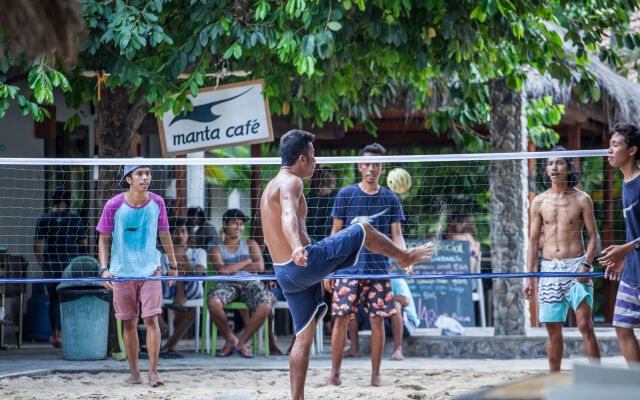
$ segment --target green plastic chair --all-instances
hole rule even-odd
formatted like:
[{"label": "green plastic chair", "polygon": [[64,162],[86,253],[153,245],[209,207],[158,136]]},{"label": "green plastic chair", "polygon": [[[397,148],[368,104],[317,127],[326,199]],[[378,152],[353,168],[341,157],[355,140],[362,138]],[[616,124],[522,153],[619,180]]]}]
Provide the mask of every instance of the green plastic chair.
[{"label": "green plastic chair", "polygon": [[[201,354],[205,354],[206,329],[207,325],[206,319],[209,313],[208,306],[208,292],[219,282],[215,281],[204,281],[203,310],[201,324]],[[217,327],[212,318],[211,320],[211,358],[215,357],[217,338]],[[269,357],[269,319],[267,318],[263,326],[264,340],[264,353],[265,357]],[[249,310],[249,307],[243,302],[233,302],[223,307],[228,310]],[[253,334],[252,347],[254,356],[257,356],[258,344],[258,330]],[[206,276],[212,276],[217,275],[217,271],[214,270],[208,262]]]}]

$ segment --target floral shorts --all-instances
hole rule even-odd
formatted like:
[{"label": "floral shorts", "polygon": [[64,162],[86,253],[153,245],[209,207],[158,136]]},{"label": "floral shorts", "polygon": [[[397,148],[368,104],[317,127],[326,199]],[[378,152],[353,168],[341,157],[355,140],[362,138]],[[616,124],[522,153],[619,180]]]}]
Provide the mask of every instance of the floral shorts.
[{"label": "floral shorts", "polygon": [[359,304],[362,303],[365,312],[371,317],[383,317],[387,318],[396,313],[393,298],[393,294],[389,280],[362,280],[340,279],[335,281],[333,288],[333,294],[331,315],[355,315],[358,309]]}]

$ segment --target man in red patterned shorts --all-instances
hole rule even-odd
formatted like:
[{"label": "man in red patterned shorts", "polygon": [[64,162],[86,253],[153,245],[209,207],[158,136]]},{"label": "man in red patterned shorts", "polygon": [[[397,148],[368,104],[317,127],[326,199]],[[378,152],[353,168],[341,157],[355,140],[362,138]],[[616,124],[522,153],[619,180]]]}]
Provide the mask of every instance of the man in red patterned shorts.
[{"label": "man in red patterned shorts", "polygon": [[[371,322],[371,352],[372,368],[371,385],[376,386],[384,385],[380,378],[380,368],[385,340],[384,319],[396,313],[391,286],[389,280],[368,279],[364,280],[346,279],[324,281],[325,290],[333,292],[332,315],[335,319],[332,335],[332,372],[326,383],[333,385],[341,385],[340,371],[346,340],[346,330],[349,320],[354,316],[361,302]],[[367,222],[383,234],[388,235],[397,247],[406,248],[402,232],[401,223],[405,218],[399,199],[394,193],[378,184],[383,168],[382,163],[358,163],[358,169],[362,175],[362,182],[341,189],[335,199],[332,213],[333,219],[332,235],[353,224]],[[340,273],[363,274],[388,274],[388,262],[385,256],[373,253],[364,248],[355,266],[340,271]],[[374,143],[365,147],[360,155],[367,156],[382,156],[387,152],[380,144]]]}]

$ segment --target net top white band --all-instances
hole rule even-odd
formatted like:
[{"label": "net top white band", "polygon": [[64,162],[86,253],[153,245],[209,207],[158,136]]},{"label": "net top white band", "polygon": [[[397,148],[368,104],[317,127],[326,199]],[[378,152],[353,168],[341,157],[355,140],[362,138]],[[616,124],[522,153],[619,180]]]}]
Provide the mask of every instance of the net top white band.
[{"label": "net top white band", "polygon": [[[363,162],[401,163],[422,162],[474,161],[516,160],[548,158],[587,157],[598,157],[607,156],[607,149],[600,149],[596,150],[582,150],[566,151],[493,153],[445,154],[425,155],[378,156],[324,157],[315,158],[318,164],[339,164]],[[0,158],[0,165],[138,165],[249,165],[280,165],[282,160],[278,157],[258,157],[256,158],[126,158]]]}]

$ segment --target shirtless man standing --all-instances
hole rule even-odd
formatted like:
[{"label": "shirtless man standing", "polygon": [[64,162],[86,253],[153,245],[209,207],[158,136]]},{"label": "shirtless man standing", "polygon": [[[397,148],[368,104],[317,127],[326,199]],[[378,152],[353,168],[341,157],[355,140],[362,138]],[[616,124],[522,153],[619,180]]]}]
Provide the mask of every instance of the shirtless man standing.
[{"label": "shirtless man standing", "polygon": [[303,193],[303,178],[311,178],[315,167],[313,142],[314,134],[299,130],[291,130],[280,139],[281,169],[277,176],[268,183],[261,198],[260,207],[264,239],[272,258],[277,281],[282,288],[294,321],[296,338],[290,353],[290,370],[291,396],[295,400],[304,398],[304,385],[308,368],[309,356],[317,321],[321,321],[328,308],[322,297],[321,280],[338,269],[356,265],[361,248],[365,245],[369,251],[394,258],[402,269],[429,259],[433,253],[433,245],[429,243],[410,249],[400,249],[390,239],[373,228],[366,222],[353,224],[337,233],[312,245],[306,230],[305,221],[307,209]]},{"label": "shirtless man standing", "polygon": [[[574,187],[580,181],[572,158],[548,158],[543,171],[545,186],[550,188],[536,197],[533,201],[530,212],[530,229],[527,262],[528,272],[536,272],[538,249],[542,248],[541,272],[591,272],[592,268],[591,264],[600,243],[594,216],[591,198],[585,193]],[[555,372],[560,370],[563,353],[563,343],[562,328],[570,307],[575,310],[578,327],[583,337],[587,357],[593,360],[600,359],[599,345],[595,336],[591,312],[593,304],[593,286],[590,278],[552,277],[544,277],[539,280],[538,290],[539,310],[539,321],[546,324],[548,339],[547,349],[550,371]],[[535,278],[527,278],[523,292],[526,299],[532,302]],[[589,242],[585,253],[582,233],[585,225],[589,234]],[[564,147],[558,146],[552,151],[564,151]]]}]

